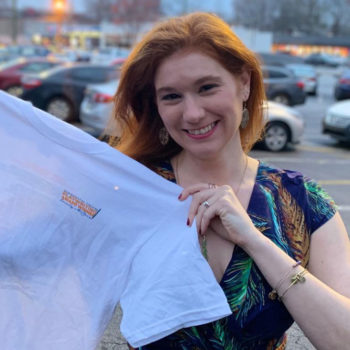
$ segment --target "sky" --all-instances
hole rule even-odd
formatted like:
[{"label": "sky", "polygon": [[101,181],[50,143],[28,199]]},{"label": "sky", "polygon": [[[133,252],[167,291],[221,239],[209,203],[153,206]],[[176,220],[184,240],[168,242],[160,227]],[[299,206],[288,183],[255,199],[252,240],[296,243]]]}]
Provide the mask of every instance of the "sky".
[{"label": "sky", "polygon": [[[167,8],[171,11],[177,11],[177,9],[186,8],[189,12],[197,10],[208,11],[216,12],[219,15],[226,17],[227,15],[232,13],[232,0],[162,0],[166,10]],[[51,0],[17,0],[18,7],[31,7],[41,9],[50,9]],[[67,0],[72,3],[73,7],[76,12],[84,12],[85,8],[84,3],[86,2],[83,0]]]}]

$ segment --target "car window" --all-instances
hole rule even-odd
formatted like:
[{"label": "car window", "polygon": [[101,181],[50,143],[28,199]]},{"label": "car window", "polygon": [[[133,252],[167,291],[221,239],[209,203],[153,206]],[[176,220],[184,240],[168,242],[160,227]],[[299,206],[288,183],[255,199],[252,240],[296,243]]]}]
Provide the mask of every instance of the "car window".
[{"label": "car window", "polygon": [[29,63],[21,68],[20,71],[23,72],[40,72],[44,70],[48,69],[55,66],[55,64],[54,63],[46,62],[31,62],[33,63]]},{"label": "car window", "polygon": [[273,79],[280,78],[285,78],[289,77],[289,75],[282,71],[281,71],[270,69],[269,68],[267,73],[269,78]]},{"label": "car window", "polygon": [[116,69],[112,67],[96,67],[91,66],[87,67],[82,67],[72,70],[71,76],[73,80],[74,79],[80,80],[82,81],[94,83],[95,82],[104,82],[109,81],[116,78],[118,75],[118,73]]}]

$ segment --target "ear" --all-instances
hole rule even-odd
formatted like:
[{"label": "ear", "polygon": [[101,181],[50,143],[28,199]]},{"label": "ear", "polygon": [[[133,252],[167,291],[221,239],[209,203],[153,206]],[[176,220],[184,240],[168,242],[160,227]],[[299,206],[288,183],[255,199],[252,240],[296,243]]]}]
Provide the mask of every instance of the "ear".
[{"label": "ear", "polygon": [[240,74],[241,90],[242,95],[242,99],[244,102],[248,100],[250,94],[250,90],[251,72],[244,66],[242,69],[242,73]]}]

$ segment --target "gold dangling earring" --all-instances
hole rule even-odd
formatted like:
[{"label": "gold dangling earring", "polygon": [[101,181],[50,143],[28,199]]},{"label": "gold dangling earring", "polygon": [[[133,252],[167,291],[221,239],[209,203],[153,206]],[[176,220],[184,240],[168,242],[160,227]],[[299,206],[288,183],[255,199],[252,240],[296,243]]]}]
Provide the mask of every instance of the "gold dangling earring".
[{"label": "gold dangling earring", "polygon": [[249,122],[250,115],[249,114],[249,110],[248,110],[246,102],[243,102],[242,118],[240,126],[241,130],[242,129],[246,128]]},{"label": "gold dangling earring", "polygon": [[169,140],[169,134],[165,127],[162,127],[159,131],[159,137],[160,143],[164,146],[168,144]]}]

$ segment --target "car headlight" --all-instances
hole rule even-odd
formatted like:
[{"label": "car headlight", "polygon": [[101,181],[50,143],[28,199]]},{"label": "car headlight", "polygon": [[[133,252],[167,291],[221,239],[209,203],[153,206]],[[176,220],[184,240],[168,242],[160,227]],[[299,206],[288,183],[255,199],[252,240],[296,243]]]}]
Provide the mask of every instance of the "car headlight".
[{"label": "car headlight", "polygon": [[329,124],[339,127],[347,127],[349,124],[350,126],[350,118],[340,115],[330,112],[328,112],[326,116],[325,121]]}]

